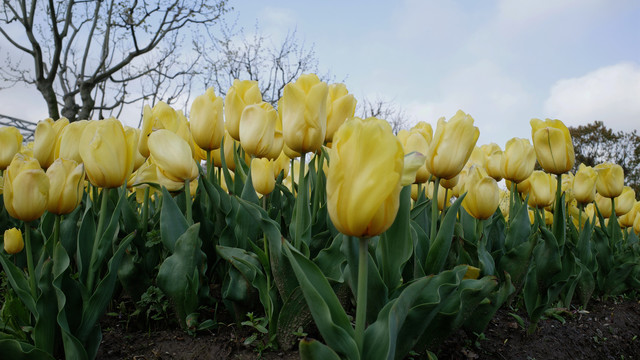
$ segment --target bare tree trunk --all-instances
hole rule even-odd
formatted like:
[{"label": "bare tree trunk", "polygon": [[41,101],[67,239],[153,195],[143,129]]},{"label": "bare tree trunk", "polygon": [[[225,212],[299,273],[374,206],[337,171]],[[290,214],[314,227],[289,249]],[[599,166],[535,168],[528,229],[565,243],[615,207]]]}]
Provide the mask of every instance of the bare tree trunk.
[{"label": "bare tree trunk", "polygon": [[37,88],[42,95],[45,100],[47,104],[48,112],[50,118],[56,120],[60,117],[58,107],[56,94],[53,88],[52,84],[45,81],[37,81]]},{"label": "bare tree trunk", "polygon": [[95,101],[90,93],[95,89],[95,85],[85,82],[80,85],[80,93],[82,104],[80,110],[77,114],[77,119],[86,119],[86,120],[90,119],[91,112],[93,111],[95,105]]}]

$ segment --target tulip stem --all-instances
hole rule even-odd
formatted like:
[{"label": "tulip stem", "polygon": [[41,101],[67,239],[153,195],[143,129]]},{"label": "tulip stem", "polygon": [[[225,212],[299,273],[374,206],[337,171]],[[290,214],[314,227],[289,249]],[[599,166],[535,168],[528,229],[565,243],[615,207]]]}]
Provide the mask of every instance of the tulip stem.
[{"label": "tulip stem", "polygon": [[188,224],[191,225],[193,224],[192,213],[191,199],[190,190],[190,180],[186,178],[185,183],[185,189],[184,187],[185,195],[185,205],[186,219]]},{"label": "tulip stem", "polygon": [[359,252],[358,279],[356,305],[356,315],[355,338],[360,354],[363,354],[363,345],[365,325],[366,321],[367,303],[368,268],[368,238],[359,238]]},{"label": "tulip stem", "polygon": [[442,222],[444,218],[446,209],[447,209],[447,203],[448,189],[445,188],[444,198],[443,203],[443,208],[441,214],[440,221]]},{"label": "tulip stem", "polygon": [[102,195],[101,204],[98,223],[95,235],[90,261],[90,265],[88,273],[87,284],[87,289],[91,295],[93,293],[93,285],[96,273],[92,270],[95,259],[104,228],[107,215],[108,195],[110,188],[103,188]]},{"label": "tulip stem", "polygon": [[[54,227],[54,231],[53,246],[55,247],[59,241],[60,239],[60,228],[61,218],[62,216],[56,214],[55,218]],[[51,250],[51,256],[53,253],[53,249],[49,249]]]},{"label": "tulip stem", "polygon": [[294,242],[296,249],[300,249],[301,241],[302,243],[303,226],[304,226],[302,213],[304,206],[308,206],[308,204],[302,204],[305,197],[303,191],[307,191],[304,177],[305,157],[306,153],[302,153],[300,159],[299,173],[298,184],[298,189],[296,201],[296,212],[295,237]]},{"label": "tulip stem", "polygon": [[146,235],[148,226],[149,210],[150,188],[151,187],[147,185],[145,188],[144,193],[144,199],[142,211],[142,220],[140,226],[141,233],[141,237],[145,242],[146,240]]},{"label": "tulip stem", "polygon": [[320,198],[324,193],[325,189],[318,188],[319,186],[322,174],[321,173],[324,161],[324,152],[320,150],[320,154],[319,158],[316,154],[317,163],[316,170],[316,180],[314,190],[314,196],[312,206],[312,222],[316,217],[319,209],[320,203]]},{"label": "tulip stem", "polygon": [[580,202],[578,206],[579,212],[579,218],[578,231],[581,231],[582,227],[582,217],[583,209],[584,205],[581,203]]},{"label": "tulip stem", "polygon": [[291,192],[295,197],[296,192],[295,191],[295,172],[294,163],[294,159],[291,159]]},{"label": "tulip stem", "polygon": [[438,192],[440,177],[435,177],[433,195],[431,202],[432,202],[431,217],[431,221],[430,238],[429,240],[432,245],[434,243],[437,231],[438,209]]},{"label": "tulip stem", "polygon": [[207,178],[211,181],[215,180],[214,179],[214,177],[212,173],[211,158],[211,152],[212,151],[208,150],[206,152],[206,160]]},{"label": "tulip stem", "polygon": [[25,223],[25,244],[29,277],[29,282],[31,294],[35,302],[37,299],[36,286],[35,275],[31,245],[30,229],[30,225],[27,223]]}]

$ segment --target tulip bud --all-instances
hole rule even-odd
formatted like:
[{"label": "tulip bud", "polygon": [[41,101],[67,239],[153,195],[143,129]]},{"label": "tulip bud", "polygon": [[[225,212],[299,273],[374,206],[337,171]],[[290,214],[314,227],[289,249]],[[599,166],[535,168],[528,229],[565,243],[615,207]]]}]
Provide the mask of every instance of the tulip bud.
[{"label": "tulip bud", "polygon": [[405,154],[409,154],[414,152],[422,155],[423,162],[417,170],[415,177],[415,183],[424,183],[428,181],[430,175],[426,167],[426,159],[425,154],[427,153],[429,145],[429,139],[425,136],[425,132],[419,129],[412,129],[411,131],[401,130],[397,136],[402,143]]},{"label": "tulip bud", "polygon": [[239,127],[240,137],[240,144],[248,155],[256,157],[267,157],[274,160],[281,153],[283,145],[283,138],[281,132],[276,130],[278,116],[276,111],[269,103],[261,102],[261,103],[246,106],[242,114]]},{"label": "tulip bud", "polygon": [[528,179],[530,184],[530,188],[528,193],[529,197],[528,204],[533,207],[546,207],[551,205],[555,199],[557,183],[556,178],[542,171],[534,171]]},{"label": "tulip bud", "polygon": [[288,84],[284,87],[282,117],[284,141],[287,146],[292,150],[299,153],[315,152],[320,149],[325,139],[327,120],[327,105],[328,88],[327,84],[323,82],[314,74],[305,74],[300,76],[296,82]]},{"label": "tulip bud", "polygon": [[84,168],[82,163],[78,165],[75,161],[58,158],[47,170],[46,174],[49,179],[50,186],[47,206],[47,210],[53,214],[62,215],[71,213],[77,206],[82,199],[84,187]]},{"label": "tulip bud", "polygon": [[499,181],[503,179],[504,175],[503,176],[502,160],[503,154],[501,150],[492,154],[488,156],[487,161],[485,166],[485,170],[487,171],[488,176],[492,177],[494,180]]},{"label": "tulip bud", "polygon": [[192,157],[191,149],[186,141],[176,134],[163,128],[152,133],[149,137],[148,143],[150,154],[158,167],[159,171],[172,180],[177,181],[194,180],[198,175],[198,168]]},{"label": "tulip bud", "polygon": [[534,148],[527,139],[517,138],[512,138],[506,143],[501,162],[502,171],[505,179],[509,180],[517,184],[527,179],[532,173],[535,167],[536,159]]},{"label": "tulip bud", "polygon": [[633,227],[634,223],[634,222],[640,215],[638,215],[640,212],[640,202],[636,201],[635,201],[630,211],[623,215],[619,217],[619,221],[621,225],[628,228],[629,227]]},{"label": "tulip bud", "polygon": [[4,173],[3,182],[4,180],[3,193],[5,208],[11,217],[27,222],[40,218],[46,209],[47,205],[49,188],[49,181],[45,173],[40,167],[38,161],[32,158],[26,158],[18,153]]},{"label": "tulip bud", "polygon": [[134,161],[134,148],[135,143],[132,132],[126,133],[121,123],[115,117],[98,121],[90,121],[86,126],[79,140],[79,152],[84,164],[87,176],[94,186],[108,188],[120,187],[133,171]]},{"label": "tulip bud", "polygon": [[412,152],[404,156],[404,163],[402,176],[401,181],[401,186],[406,186],[411,184],[415,182],[419,169],[423,166],[425,162],[425,158],[423,154],[416,152]]},{"label": "tulip bud", "polygon": [[595,203],[600,213],[604,218],[608,218],[610,217],[612,212],[611,199],[603,196],[598,193],[597,192],[595,199]]},{"label": "tulip bud", "polygon": [[3,239],[4,243],[4,250],[9,254],[14,254],[18,253],[22,251],[24,247],[23,237],[21,231],[16,228],[13,228],[5,230]]},{"label": "tulip bud", "polygon": [[259,193],[263,195],[267,195],[271,193],[275,187],[274,168],[274,161],[266,158],[253,158],[250,165],[251,171],[252,183],[255,190]]},{"label": "tulip bud", "polygon": [[599,194],[605,197],[612,198],[619,196],[622,192],[624,184],[624,171],[620,165],[606,162],[608,163],[599,164],[594,167],[597,173],[596,188]]},{"label": "tulip bud", "polygon": [[487,176],[483,169],[474,166],[470,170],[467,178],[465,182],[466,195],[462,203],[463,208],[474,218],[483,220],[491,217],[495,212],[498,207],[500,198],[499,193],[499,189],[496,181],[492,178]]},{"label": "tulip bud", "polygon": [[473,126],[473,118],[459,110],[447,123],[442,117],[438,121],[437,128],[426,155],[427,159],[427,170],[436,177],[444,179],[449,179],[454,177],[462,170],[473,150],[479,136],[479,131],[477,127]]},{"label": "tulip bud", "polygon": [[20,150],[22,143],[23,139],[22,135],[17,128],[13,127],[2,127],[0,130],[0,170],[3,170],[7,168],[11,162],[15,154]]},{"label": "tulip bud", "polygon": [[404,153],[400,141],[393,135],[390,125],[385,121],[374,118],[362,119],[355,117],[345,122],[334,135],[333,146],[330,150],[330,161],[326,187],[328,212],[335,227],[345,235],[362,237],[377,235],[387,230],[395,219],[399,205],[400,182],[404,165]]},{"label": "tulip bud", "polygon": [[289,175],[290,167],[290,158],[288,158],[284,152],[281,152],[277,159],[274,162],[274,178],[276,178],[281,174],[279,173],[284,172],[283,175],[283,179],[288,177],[287,176]]},{"label": "tulip bud", "polygon": [[242,80],[235,79],[231,87],[227,92],[224,102],[225,128],[234,140],[240,141],[240,131],[239,129],[241,117],[243,111],[246,106],[260,103],[262,100],[262,95],[258,86],[258,81]]},{"label": "tulip bud", "polygon": [[[640,234],[640,215],[636,215],[633,223],[633,227],[634,231],[636,234]],[[640,209],[639,212],[640,214]]]},{"label": "tulip bud", "polygon": [[633,207],[635,203],[635,192],[632,188],[628,186],[624,186],[622,191],[620,195],[614,199],[615,205],[615,212],[617,216],[623,215],[629,212]]},{"label": "tulip bud", "polygon": [[597,172],[591,167],[587,166],[581,163],[574,177],[573,188],[573,193],[575,198],[579,203],[584,204],[594,201],[596,193],[596,188]]},{"label": "tulip bud", "polygon": [[54,161],[55,150],[59,135],[64,127],[69,124],[69,120],[63,117],[54,122],[50,117],[37,123],[34,137],[34,156],[38,161],[43,169],[48,168]]},{"label": "tulip bud", "polygon": [[190,113],[190,129],[196,144],[201,148],[208,151],[219,148],[224,134],[223,105],[223,99],[216,96],[213,88],[208,88],[204,94],[195,98],[191,106]]},{"label": "tulip bud", "polygon": [[332,142],[333,136],[339,127],[348,119],[354,116],[357,101],[352,94],[349,94],[347,89],[344,84],[337,83],[329,85],[328,89],[327,106],[326,112],[327,116],[327,124],[325,138],[325,142]]},{"label": "tulip bud", "polygon": [[509,211],[510,211],[509,207],[510,203],[510,192],[508,191],[500,190],[499,193],[500,198],[499,203],[499,208],[502,214],[506,219],[509,215]]},{"label": "tulip bud", "polygon": [[60,158],[76,161],[78,163],[82,163],[82,159],[79,153],[79,147],[78,149],[79,142],[78,140],[81,136],[85,128],[89,121],[85,120],[81,120],[70,123],[62,129],[55,146],[54,157],[55,159]]},{"label": "tulip bud", "polygon": [[441,179],[440,182],[440,186],[446,189],[451,190],[458,184],[460,177],[460,173],[454,177],[450,179]]},{"label": "tulip bud", "polygon": [[570,170],[573,166],[575,162],[575,155],[571,136],[567,127],[559,120],[552,120],[548,119],[544,121],[537,119],[532,119],[530,122],[532,129],[532,138],[537,159],[543,169],[549,173],[558,174],[562,174]]}]

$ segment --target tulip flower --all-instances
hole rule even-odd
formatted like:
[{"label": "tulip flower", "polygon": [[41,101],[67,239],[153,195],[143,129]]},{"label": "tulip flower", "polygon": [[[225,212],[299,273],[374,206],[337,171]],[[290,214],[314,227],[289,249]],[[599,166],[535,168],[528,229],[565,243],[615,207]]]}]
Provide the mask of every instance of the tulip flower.
[{"label": "tulip flower", "polygon": [[528,179],[530,184],[528,204],[533,207],[543,208],[551,205],[555,199],[557,182],[551,175],[541,171],[534,171]]},{"label": "tulip flower", "polygon": [[498,207],[500,199],[499,190],[497,183],[493,178],[489,177],[483,169],[475,166],[470,169],[465,185],[466,195],[462,203],[463,208],[472,216],[477,219],[484,220],[490,218],[495,212]]},{"label": "tulip flower", "polygon": [[[469,168],[465,168],[454,178],[457,178],[457,182],[453,188],[451,190],[452,196],[459,197],[465,192],[464,186],[468,174]],[[442,180],[441,183],[442,185]]]},{"label": "tulip flower", "polygon": [[219,148],[224,134],[223,105],[223,99],[216,96],[213,88],[208,88],[204,94],[195,98],[191,106],[190,113],[190,129],[194,140],[197,145],[204,150],[209,151],[214,150]]},{"label": "tulip flower", "polygon": [[582,204],[586,204],[594,201],[596,193],[596,181],[598,176],[596,171],[592,167],[580,164],[574,177],[573,188],[573,195],[578,202]]},{"label": "tulip flower", "polygon": [[598,193],[604,197],[613,198],[619,196],[622,192],[624,184],[624,172],[621,166],[616,164],[606,162],[606,163],[596,165],[594,168],[598,174],[596,182],[596,188]]},{"label": "tulip flower", "polygon": [[[226,165],[228,170],[235,171],[236,166],[234,160],[235,156],[238,156],[236,151],[240,147],[240,143],[232,138],[227,132],[223,138],[223,147]],[[222,162],[220,149],[216,149],[211,153],[214,164],[217,167],[222,167]],[[244,161],[248,165],[251,159],[249,155],[245,153]]]},{"label": "tulip flower", "polygon": [[532,129],[532,138],[537,159],[541,167],[549,173],[559,175],[571,170],[575,162],[575,155],[571,136],[567,127],[559,120],[552,120],[548,119],[544,121],[537,119],[532,119],[530,122]]},{"label": "tulip flower", "polygon": [[330,163],[327,178],[327,205],[331,220],[338,230],[344,234],[358,237],[378,235],[388,229],[394,221],[399,205],[400,180],[402,175],[404,158],[402,145],[393,134],[390,126],[386,121],[373,118],[363,120],[357,117],[345,122],[334,136],[333,146],[330,150]]},{"label": "tulip flower", "polygon": [[276,129],[278,118],[277,112],[269,103],[261,102],[261,103],[246,106],[242,114],[239,127],[240,137],[240,144],[248,155],[261,158],[266,157],[272,159],[277,158],[282,151],[283,143],[282,133]]},{"label": "tulip flower", "polygon": [[536,159],[534,148],[527,139],[517,138],[513,138],[506,142],[504,153],[501,158],[501,165],[503,177],[517,184],[528,178],[532,173],[535,167]]},{"label": "tulip flower", "polygon": [[240,141],[240,133],[239,129],[242,112],[246,106],[260,103],[262,100],[262,96],[257,81],[235,79],[229,90],[228,90],[224,100],[224,107],[225,127],[227,131],[235,141]]},{"label": "tulip flower", "polygon": [[458,183],[460,178],[460,174],[459,174],[454,177],[450,179],[441,179],[440,182],[440,186],[448,190],[452,190]]},{"label": "tulip flower", "polygon": [[634,231],[636,234],[640,234],[640,215],[637,215],[633,223],[633,227]]},{"label": "tulip flower", "polygon": [[404,164],[402,176],[401,181],[401,186],[406,186],[411,184],[415,182],[418,173],[420,168],[424,166],[425,158],[423,154],[417,152],[413,152],[408,154],[404,158]]},{"label": "tulip flower", "polygon": [[498,151],[500,152],[495,152],[489,155],[486,162],[485,169],[488,175],[494,179],[494,180],[499,181],[504,178],[503,171],[502,163],[503,151]]},{"label": "tulip flower", "polygon": [[432,127],[429,123],[422,121],[420,121],[411,128],[413,130],[417,130],[421,132],[429,144],[432,140],[433,136],[433,132]]},{"label": "tulip flower", "polygon": [[328,90],[327,104],[326,108],[327,120],[325,139],[325,143],[333,141],[333,135],[342,124],[348,119],[354,116],[357,101],[353,95],[348,93],[346,85],[339,83],[329,85]]},{"label": "tulip flower", "polygon": [[145,158],[149,156],[149,151],[147,143],[149,135],[154,131],[160,129],[166,129],[172,132],[177,133],[179,130],[181,123],[178,113],[169,105],[164,102],[160,101],[152,108],[147,105],[144,106],[143,111],[143,116],[142,127],[139,135],[138,146],[138,150]]},{"label": "tulip flower", "polygon": [[437,178],[449,179],[454,177],[462,170],[473,150],[479,136],[479,131],[477,127],[473,126],[473,118],[459,110],[447,123],[442,117],[438,121],[437,128],[426,155],[427,159],[427,170]]},{"label": "tulip flower", "polygon": [[253,186],[256,191],[257,192],[263,195],[267,195],[271,193],[275,187],[274,168],[274,161],[266,158],[254,158],[251,162],[250,169],[251,167],[251,177]]},{"label": "tulip flower", "polygon": [[293,151],[303,154],[309,152],[315,152],[321,148],[325,138],[327,122],[327,106],[328,88],[327,84],[323,82],[314,74],[305,74],[300,76],[296,82],[287,84],[284,88],[282,103],[283,107],[282,119],[284,140],[285,144]]},{"label": "tulip flower", "polygon": [[413,128],[409,131],[400,131],[397,136],[402,143],[405,154],[409,154],[413,152],[416,152],[423,155],[423,162],[417,171],[415,178],[415,183],[424,183],[428,181],[430,175],[426,167],[426,157],[424,157],[428,150],[430,139],[427,138],[427,134],[422,130]]},{"label": "tulip flower", "polygon": [[47,207],[49,188],[49,181],[45,173],[41,168],[37,160],[32,158],[27,158],[20,154],[17,154],[5,172],[3,178],[4,183],[3,188],[4,206],[11,217],[27,222],[35,220],[42,216]]},{"label": "tulip flower", "polygon": [[198,169],[196,164],[192,157],[191,151],[187,142],[176,134],[166,129],[160,129],[152,133],[149,137],[148,143],[150,154],[162,174],[175,181],[179,181],[194,180],[198,175]]},{"label": "tulip flower", "polygon": [[[622,226],[629,228],[629,227],[633,227],[635,221],[640,215],[640,202],[636,201],[634,201],[634,203],[630,211],[623,215],[619,217],[619,221]],[[616,205],[616,209],[617,211],[617,207]]]},{"label": "tulip flower", "polygon": [[79,144],[78,140],[81,136],[85,128],[89,121],[85,120],[80,120],[71,123],[62,129],[55,146],[54,155],[54,159],[61,158],[75,161],[78,163],[82,163],[82,159],[79,152]]},{"label": "tulip flower", "polygon": [[2,127],[0,130],[0,171],[1,171],[7,168],[11,162],[15,154],[20,150],[23,139],[22,135],[17,128],[13,127]]},{"label": "tulip flower", "polygon": [[24,243],[22,233],[18,228],[12,228],[5,230],[3,239],[4,245],[4,250],[9,254],[16,254],[22,251],[24,247]]},{"label": "tulip flower", "polygon": [[125,131],[125,135],[127,139],[131,138],[133,141],[133,154],[134,152],[133,170],[131,171],[135,171],[148,159],[142,155],[138,150],[139,137],[141,130],[137,128],[133,128],[128,126],[124,126]]},{"label": "tulip flower", "polygon": [[595,199],[595,203],[602,216],[605,218],[609,218],[611,216],[612,212],[612,208],[611,199],[603,196],[598,193],[597,192]]},{"label": "tulip flower", "polygon": [[38,161],[43,169],[47,168],[52,164],[55,159],[55,150],[57,141],[62,129],[69,124],[69,120],[65,118],[61,118],[54,122],[52,118],[48,118],[37,123],[34,137],[34,156]]},{"label": "tulip flower", "polygon": [[506,219],[509,215],[510,208],[509,200],[510,202],[510,192],[502,190],[499,190],[499,198],[500,196],[499,204],[499,208],[502,214]]},{"label": "tulip flower", "polygon": [[632,188],[628,186],[624,186],[622,191],[620,195],[614,199],[615,205],[614,203],[615,211],[616,215],[619,216],[623,215],[629,212],[633,207],[635,203],[635,192]]},{"label": "tulip flower", "polygon": [[71,213],[81,201],[84,189],[84,169],[83,164],[79,164],[72,160],[63,159],[59,158],[47,169],[46,174],[49,179],[50,186],[47,206],[47,210],[52,213],[58,215],[63,215]]},{"label": "tulip flower", "polygon": [[283,174],[283,178],[287,178],[289,174],[290,168],[290,158],[288,158],[284,152],[281,152],[281,153],[278,157],[274,162],[274,178],[277,178],[281,172],[285,172]]}]

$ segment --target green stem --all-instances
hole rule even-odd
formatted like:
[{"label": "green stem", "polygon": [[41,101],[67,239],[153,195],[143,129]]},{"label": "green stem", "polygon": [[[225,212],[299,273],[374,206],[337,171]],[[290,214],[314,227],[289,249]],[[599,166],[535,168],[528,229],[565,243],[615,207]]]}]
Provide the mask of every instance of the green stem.
[{"label": "green stem", "polygon": [[141,237],[143,240],[146,239],[146,234],[148,226],[149,210],[150,188],[149,184],[145,187],[144,194],[144,201],[142,210],[142,214],[141,231]]},{"label": "green stem", "polygon": [[186,219],[188,224],[191,225],[193,224],[192,213],[191,197],[190,192],[190,180],[186,178],[185,183],[185,205]]},{"label": "green stem", "polygon": [[206,152],[206,160],[207,178],[211,181],[213,181],[214,177],[212,173],[213,165],[212,167],[211,158],[211,152],[212,151],[208,150]]},{"label": "green stem", "polygon": [[579,218],[578,231],[580,232],[582,228],[582,217],[583,209],[584,205],[581,203],[578,204],[579,214]]},{"label": "green stem", "polygon": [[90,267],[88,272],[87,287],[88,292],[91,294],[93,293],[93,286],[95,278],[95,272],[91,270],[96,259],[97,251],[102,235],[105,225],[107,215],[108,195],[110,189],[106,188],[103,188],[102,195],[101,204],[97,229],[95,235],[92,251],[90,263]]},{"label": "green stem", "polygon": [[298,195],[296,199],[296,230],[294,242],[295,247],[299,250],[302,241],[303,225],[304,227],[303,220],[304,220],[302,214],[304,206],[308,206],[308,204],[302,204],[307,190],[306,187],[304,174],[305,162],[305,154],[303,153],[300,158],[299,174],[298,183]]},{"label": "green stem", "polygon": [[513,181],[511,181],[510,189],[509,206],[509,217],[507,223],[508,224],[511,222],[512,214],[511,215],[512,209],[512,208],[515,196],[514,191],[515,193],[517,184]]},{"label": "green stem", "polygon": [[356,315],[355,338],[360,354],[363,354],[363,345],[365,325],[366,321],[367,303],[368,268],[368,238],[359,238],[359,253],[358,276],[357,296],[356,303]]},{"label": "green stem", "polygon": [[29,283],[31,294],[35,302],[37,300],[36,283],[32,251],[31,244],[30,229],[30,225],[27,223],[25,223],[25,247],[27,259],[27,263],[29,276]]},{"label": "green stem", "polygon": [[445,188],[445,191],[443,205],[443,209],[441,213],[440,221],[442,222],[444,218],[445,212],[447,208],[447,203],[448,189]]},{"label": "green stem", "polygon": [[317,163],[316,170],[316,180],[314,190],[314,196],[312,206],[312,219],[316,218],[320,205],[320,197],[325,193],[325,189],[318,188],[319,186],[322,174],[322,168],[324,161],[324,152],[320,150],[320,154],[319,158],[316,154]]},{"label": "green stem", "polygon": [[54,228],[54,232],[53,245],[56,246],[60,240],[60,228],[61,218],[62,216],[56,214],[55,219]]},{"label": "green stem", "polygon": [[437,231],[438,209],[438,191],[440,178],[435,176],[433,195],[432,199],[431,222],[430,237],[429,241],[433,244],[436,236]]},{"label": "green stem", "polygon": [[294,159],[291,159],[291,172],[290,170],[291,176],[291,192],[295,197],[296,192],[295,191],[295,178],[294,163]]}]

